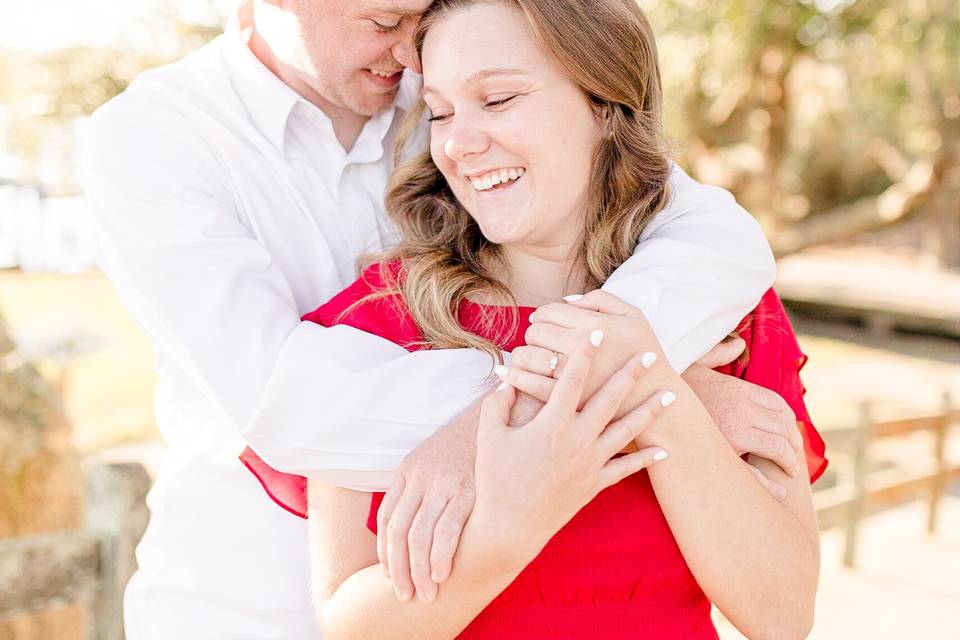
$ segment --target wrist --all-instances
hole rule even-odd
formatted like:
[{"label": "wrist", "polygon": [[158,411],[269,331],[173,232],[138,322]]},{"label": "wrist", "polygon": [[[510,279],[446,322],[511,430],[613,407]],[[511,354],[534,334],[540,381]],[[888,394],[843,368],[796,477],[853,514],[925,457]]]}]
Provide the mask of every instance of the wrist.
[{"label": "wrist", "polygon": [[523,542],[530,539],[530,535],[512,535],[508,533],[509,527],[498,526],[496,517],[488,517],[483,506],[478,503],[464,528],[461,544],[461,552],[457,554],[458,570],[463,570],[465,575],[471,575],[481,583],[504,579],[512,580],[539,552]]}]

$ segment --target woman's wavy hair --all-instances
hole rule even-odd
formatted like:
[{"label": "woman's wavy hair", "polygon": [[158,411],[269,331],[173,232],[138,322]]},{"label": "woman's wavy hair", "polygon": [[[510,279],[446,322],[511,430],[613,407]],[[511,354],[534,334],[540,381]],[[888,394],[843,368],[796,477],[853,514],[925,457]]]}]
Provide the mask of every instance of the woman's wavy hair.
[{"label": "woman's wavy hair", "polygon": [[[655,40],[650,24],[634,0],[438,0],[428,8],[413,37],[419,54],[430,27],[451,12],[481,2],[500,2],[523,13],[541,49],[585,92],[602,123],[602,136],[594,152],[585,218],[577,258],[586,275],[585,289],[598,287],[633,253],[643,229],[666,202],[671,165],[661,117],[662,92]],[[499,265],[499,247],[485,239],[475,221],[455,197],[427,150],[408,160],[401,161],[425,110],[422,99],[402,124],[397,147],[397,167],[391,179],[385,205],[401,236],[398,246],[377,257],[387,289],[374,295],[400,294],[428,344],[438,348],[474,347],[500,358],[500,346],[462,328],[458,318],[460,303],[476,294],[504,303],[487,320],[489,327],[510,325],[515,330],[518,316],[514,296],[490,268]],[[386,266],[399,260],[401,269],[392,270]],[[499,314],[507,314],[510,322],[504,323]]]}]

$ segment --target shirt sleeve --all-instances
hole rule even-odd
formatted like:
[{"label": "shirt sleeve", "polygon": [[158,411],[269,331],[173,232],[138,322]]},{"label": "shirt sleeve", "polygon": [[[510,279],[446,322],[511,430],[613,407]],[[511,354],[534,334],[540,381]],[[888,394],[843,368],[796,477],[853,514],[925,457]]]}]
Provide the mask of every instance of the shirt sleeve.
[{"label": "shirt sleeve", "polygon": [[202,395],[239,435],[274,467],[357,489],[385,488],[403,457],[443,424],[447,424],[480,395],[493,364],[487,355],[468,349],[413,353],[382,338],[344,326],[327,328],[301,320],[294,292],[270,253],[238,211],[230,175],[196,123],[187,116],[153,107],[166,96],[147,95],[133,102],[108,104],[90,120],[86,138],[86,183],[95,218],[101,267],[113,282],[124,305],[161,353],[161,366],[181,369]]},{"label": "shirt sleeve", "polygon": [[634,254],[612,274],[603,289],[639,308],[649,321],[674,369],[680,373],[706,353],[737,326],[772,285],[776,275],[776,265],[770,248],[756,220],[738,204],[730,193],[723,189],[698,183],[675,165],[670,180],[671,200],[645,229]]}]

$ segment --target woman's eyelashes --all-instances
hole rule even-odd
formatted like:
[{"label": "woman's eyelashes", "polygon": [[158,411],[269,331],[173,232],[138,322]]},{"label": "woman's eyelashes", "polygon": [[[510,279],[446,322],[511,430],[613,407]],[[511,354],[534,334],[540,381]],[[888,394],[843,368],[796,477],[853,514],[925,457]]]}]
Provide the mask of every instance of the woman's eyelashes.
[{"label": "woman's eyelashes", "polygon": [[[505,106],[519,96],[519,94],[515,94],[499,99],[486,101],[483,107],[490,109],[496,109]],[[431,115],[427,120],[432,123],[439,122],[443,122],[449,119],[454,114],[433,114],[431,110]]]}]

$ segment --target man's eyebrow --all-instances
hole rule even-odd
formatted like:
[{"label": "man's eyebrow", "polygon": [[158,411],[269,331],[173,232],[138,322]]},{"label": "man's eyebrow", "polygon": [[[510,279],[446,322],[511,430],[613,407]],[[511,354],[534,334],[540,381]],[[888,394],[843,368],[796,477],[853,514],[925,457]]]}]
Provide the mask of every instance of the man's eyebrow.
[{"label": "man's eyebrow", "polygon": [[[471,75],[464,83],[467,86],[476,84],[490,77],[517,75],[529,75],[528,71],[522,69],[508,68],[493,68],[479,71]],[[424,86],[421,91],[421,96],[430,93],[439,93],[438,90],[431,86]]]},{"label": "man's eyebrow", "polygon": [[369,11],[377,13],[382,13],[395,14],[403,16],[411,16],[418,17],[424,14],[422,10],[412,10],[396,4],[388,4],[374,7],[368,10]]}]

